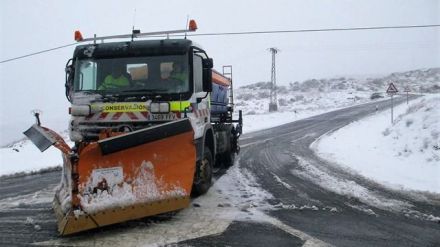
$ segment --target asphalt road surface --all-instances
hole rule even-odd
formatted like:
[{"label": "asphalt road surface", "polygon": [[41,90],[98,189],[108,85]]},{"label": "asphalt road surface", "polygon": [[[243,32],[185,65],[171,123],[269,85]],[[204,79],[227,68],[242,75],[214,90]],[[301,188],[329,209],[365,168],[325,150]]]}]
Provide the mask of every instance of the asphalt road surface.
[{"label": "asphalt road surface", "polygon": [[[310,146],[319,137],[375,112],[377,104],[380,110],[388,109],[389,101],[382,101],[348,108],[320,115],[274,128],[252,133],[242,137],[240,159],[238,167],[252,172],[261,187],[273,195],[273,199],[267,202],[277,210],[268,210],[264,213],[275,220],[276,224],[252,221],[232,221],[224,231],[178,242],[173,244],[177,246],[321,246],[325,245],[344,246],[440,246],[440,222],[433,220],[433,216],[440,216],[440,197],[436,195],[413,192],[390,190],[370,180],[347,171],[316,156]],[[60,171],[55,171],[38,174],[0,179],[0,246],[28,245],[35,243],[46,245],[77,245],[68,237],[61,238],[57,236],[55,219],[51,209],[50,198],[60,178]],[[81,238],[83,246],[112,246],[110,241],[99,242],[97,236],[106,232],[110,235],[129,229],[147,228],[157,223],[166,224],[175,216],[160,216],[119,224],[83,234],[73,238]],[[405,102],[405,97],[394,102]]]}]

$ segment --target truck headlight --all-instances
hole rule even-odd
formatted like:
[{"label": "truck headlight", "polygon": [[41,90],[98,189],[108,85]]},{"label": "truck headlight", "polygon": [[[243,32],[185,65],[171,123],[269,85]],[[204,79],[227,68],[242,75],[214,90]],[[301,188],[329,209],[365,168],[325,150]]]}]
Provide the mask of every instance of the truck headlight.
[{"label": "truck headlight", "polygon": [[73,116],[87,116],[91,115],[92,112],[91,107],[90,105],[72,105],[69,109],[69,113]]}]

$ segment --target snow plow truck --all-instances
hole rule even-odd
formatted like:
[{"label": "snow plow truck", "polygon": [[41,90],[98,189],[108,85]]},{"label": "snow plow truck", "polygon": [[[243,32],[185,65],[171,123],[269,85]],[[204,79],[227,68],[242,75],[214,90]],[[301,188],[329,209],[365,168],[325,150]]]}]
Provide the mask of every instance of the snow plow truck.
[{"label": "snow plow truck", "polygon": [[[63,164],[61,183],[56,190],[53,206],[58,223],[58,230],[61,235],[67,235],[107,225],[183,209],[189,205],[191,197],[206,193],[212,184],[213,173],[217,168],[231,166],[239,149],[238,140],[242,132],[242,119],[240,110],[237,119],[233,119],[232,66],[223,66],[222,73],[213,70],[213,61],[202,48],[186,38],[186,33],[197,30],[196,22],[190,20],[188,29],[161,32],[145,33],[135,30],[131,34],[90,38],[84,39],[79,31],[75,31],[75,40],[81,43],[75,48],[73,56],[66,64],[66,96],[71,104],[68,110],[71,117],[68,125],[70,140],[75,144],[70,148],[59,134],[41,125],[39,115],[35,113],[37,122],[23,133],[42,151],[53,145],[62,152]],[[175,39],[169,36],[178,33],[185,34],[185,38]],[[105,42],[109,39],[125,39],[125,41]],[[151,39],[159,35],[166,36],[162,39]]]}]

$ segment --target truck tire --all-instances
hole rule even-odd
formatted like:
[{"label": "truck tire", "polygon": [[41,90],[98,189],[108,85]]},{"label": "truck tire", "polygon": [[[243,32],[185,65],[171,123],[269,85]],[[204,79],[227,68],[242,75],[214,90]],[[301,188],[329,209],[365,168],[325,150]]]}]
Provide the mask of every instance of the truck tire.
[{"label": "truck tire", "polygon": [[232,166],[234,164],[235,158],[235,152],[234,152],[231,150],[229,150],[221,155],[221,161],[223,164],[224,168],[228,168]]},{"label": "truck tire", "polygon": [[235,160],[235,152],[233,149],[234,137],[233,133],[234,129],[233,127],[232,129],[229,133],[229,139],[230,143],[229,146],[229,150],[220,155],[221,162],[223,165],[223,167],[227,169],[233,165]]},{"label": "truck tire", "polygon": [[195,197],[206,193],[209,189],[212,183],[213,171],[213,158],[212,153],[209,147],[205,146],[202,160],[198,161],[196,165],[196,170],[194,178],[193,186],[191,195]]}]

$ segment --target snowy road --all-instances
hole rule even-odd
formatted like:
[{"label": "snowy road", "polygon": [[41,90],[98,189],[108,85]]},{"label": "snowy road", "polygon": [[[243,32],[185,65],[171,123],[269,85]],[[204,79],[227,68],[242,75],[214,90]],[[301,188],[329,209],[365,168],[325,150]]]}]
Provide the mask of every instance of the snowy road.
[{"label": "snowy road", "polygon": [[[184,246],[318,246],[326,243],[337,246],[440,246],[440,223],[437,218],[440,214],[440,198],[436,195],[390,190],[372,181],[351,173],[318,158],[309,147],[318,137],[374,112],[376,104],[381,109],[386,109],[389,103],[385,101],[348,108],[302,120],[275,128],[244,135],[241,142],[242,148],[239,161],[225,174],[217,177],[217,182],[207,195],[195,200],[193,206],[178,213],[174,217],[161,216],[120,224],[73,237],[61,238],[56,237],[55,222],[50,207],[53,189],[59,178],[59,171],[23,177],[2,178],[0,182],[0,246],[27,245],[32,242],[47,245],[99,246],[107,245],[136,246],[175,243]],[[259,196],[259,188],[271,196]]]},{"label": "snowy road", "polygon": [[[309,147],[318,137],[374,112],[375,103],[352,107],[302,120],[280,127],[256,133],[247,137],[241,143],[246,147],[241,154],[242,166],[250,168],[257,177],[257,181],[276,198],[272,203],[282,209],[269,212],[270,215],[289,225],[314,237],[336,246],[440,246],[440,222],[436,216],[440,216],[440,197],[400,191],[391,191],[372,181],[351,173],[318,158]],[[379,109],[385,109],[390,102],[379,103]],[[313,210],[300,209],[305,205]]]}]

